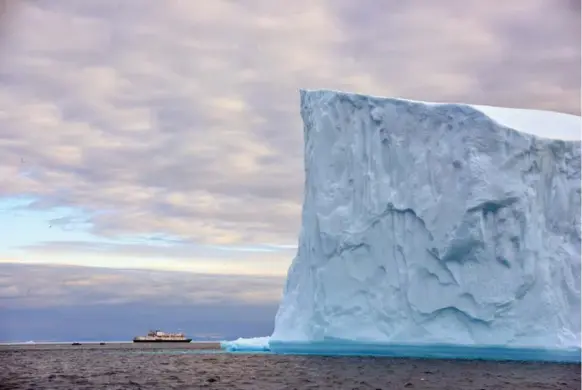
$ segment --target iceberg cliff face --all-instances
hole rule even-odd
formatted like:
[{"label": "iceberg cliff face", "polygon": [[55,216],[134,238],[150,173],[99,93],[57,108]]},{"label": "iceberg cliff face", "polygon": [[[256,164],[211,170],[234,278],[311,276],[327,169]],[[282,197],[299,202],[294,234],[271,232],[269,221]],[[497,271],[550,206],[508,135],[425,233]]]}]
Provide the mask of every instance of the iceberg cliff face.
[{"label": "iceberg cliff face", "polygon": [[544,126],[547,134],[553,134],[552,125],[579,135],[580,117],[556,113],[449,104],[433,104],[326,91],[301,91],[301,113],[304,123],[306,181],[299,248],[290,268],[270,345],[280,342],[316,342],[328,339],[390,343],[441,343],[471,345],[529,346],[547,348],[580,347],[580,195],[580,142],[538,138],[516,124]]}]

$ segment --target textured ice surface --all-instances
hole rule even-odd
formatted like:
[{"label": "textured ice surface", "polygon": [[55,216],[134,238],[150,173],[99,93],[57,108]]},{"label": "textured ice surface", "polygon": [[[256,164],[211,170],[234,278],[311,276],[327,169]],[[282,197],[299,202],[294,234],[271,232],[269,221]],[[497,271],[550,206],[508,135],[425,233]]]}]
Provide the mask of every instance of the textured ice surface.
[{"label": "textured ice surface", "polygon": [[579,348],[580,341],[580,142],[549,139],[559,134],[561,138],[579,139],[580,117],[557,113],[452,104],[434,104],[326,91],[301,91],[301,113],[304,123],[306,184],[298,252],[291,265],[270,344],[275,353],[287,343],[321,342],[328,339],[378,343],[427,345],[434,344],[550,348]]},{"label": "textured ice surface", "polygon": [[[364,96],[330,91],[301,91],[301,114],[304,122],[306,182],[298,255],[292,262],[271,338],[263,340],[277,353],[333,354],[362,354],[396,356],[569,361],[580,361],[580,141],[580,117],[552,112],[454,104],[440,104]],[[239,352],[250,344],[240,339],[235,342]]]}]

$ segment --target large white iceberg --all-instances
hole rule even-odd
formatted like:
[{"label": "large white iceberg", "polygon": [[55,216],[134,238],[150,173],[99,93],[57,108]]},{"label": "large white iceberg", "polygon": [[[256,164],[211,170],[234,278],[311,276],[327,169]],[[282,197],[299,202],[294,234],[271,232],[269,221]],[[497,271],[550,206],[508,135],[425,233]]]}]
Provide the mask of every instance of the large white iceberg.
[{"label": "large white iceberg", "polygon": [[299,249],[291,265],[271,340],[271,347],[291,342],[316,342],[332,339],[367,342],[472,345],[500,345],[512,347],[567,348],[580,346],[580,212],[580,117],[550,112],[452,104],[433,104],[328,91],[301,91],[301,113],[304,123],[306,181]]},{"label": "large white iceberg", "polygon": [[[503,349],[529,349],[531,357],[543,359],[579,359],[581,315],[580,310],[580,213],[580,117],[552,112],[454,104],[436,104],[319,90],[301,92],[301,115],[304,122],[306,182],[298,253],[291,266],[269,345],[274,352],[363,353],[420,356],[432,356],[498,357],[520,358],[520,353],[505,353]],[[557,357],[555,351],[575,351],[567,357]],[[554,357],[543,353],[553,349]]]}]

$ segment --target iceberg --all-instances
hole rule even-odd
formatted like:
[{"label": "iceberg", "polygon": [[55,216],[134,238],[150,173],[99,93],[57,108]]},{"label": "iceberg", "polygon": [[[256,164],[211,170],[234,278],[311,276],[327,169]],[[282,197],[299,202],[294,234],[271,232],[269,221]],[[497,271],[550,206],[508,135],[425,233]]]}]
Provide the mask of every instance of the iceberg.
[{"label": "iceberg", "polygon": [[220,343],[221,349],[230,352],[242,351],[247,352],[256,352],[269,351],[269,337],[257,337],[253,338],[241,338],[231,341],[223,341]]},{"label": "iceberg", "polygon": [[396,356],[580,361],[581,210],[580,139],[581,117],[561,113],[458,104],[432,103],[321,90],[300,90],[305,147],[305,189],[298,251],[290,267],[268,348],[277,353],[364,354]]}]

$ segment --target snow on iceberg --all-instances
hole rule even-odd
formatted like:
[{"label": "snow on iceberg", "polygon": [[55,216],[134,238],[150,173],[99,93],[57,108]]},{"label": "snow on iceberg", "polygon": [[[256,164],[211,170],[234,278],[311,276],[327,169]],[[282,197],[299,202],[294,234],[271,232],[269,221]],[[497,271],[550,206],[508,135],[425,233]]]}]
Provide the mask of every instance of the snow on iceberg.
[{"label": "snow on iceberg", "polygon": [[220,344],[222,349],[230,352],[241,351],[269,351],[269,337],[256,337],[254,338],[240,338],[236,340],[232,341],[222,341]]},{"label": "snow on iceberg", "polygon": [[580,360],[580,210],[580,117],[552,112],[454,104],[438,104],[320,90],[301,92],[301,113],[304,123],[306,181],[298,253],[291,265],[269,345],[274,353],[367,354],[403,356],[553,360]]}]

